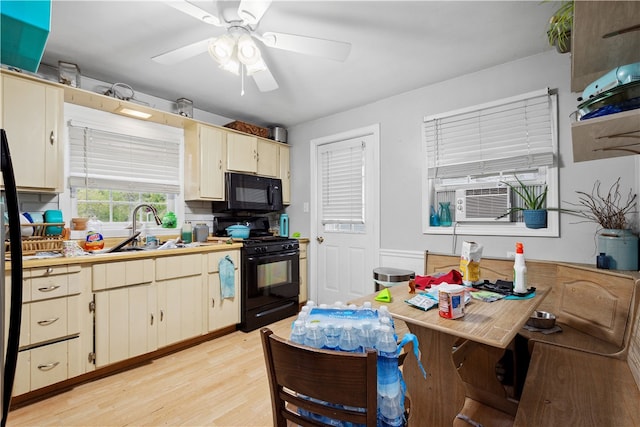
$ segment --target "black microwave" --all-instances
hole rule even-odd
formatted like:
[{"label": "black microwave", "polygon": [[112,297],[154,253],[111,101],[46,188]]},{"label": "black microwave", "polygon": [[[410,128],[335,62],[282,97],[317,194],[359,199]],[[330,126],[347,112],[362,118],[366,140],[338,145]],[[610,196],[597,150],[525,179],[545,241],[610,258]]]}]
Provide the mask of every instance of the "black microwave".
[{"label": "black microwave", "polygon": [[225,175],[225,190],[226,202],[214,202],[214,212],[231,211],[243,211],[264,212],[279,211],[283,210],[282,187],[282,182],[280,179],[244,174],[227,172]]}]

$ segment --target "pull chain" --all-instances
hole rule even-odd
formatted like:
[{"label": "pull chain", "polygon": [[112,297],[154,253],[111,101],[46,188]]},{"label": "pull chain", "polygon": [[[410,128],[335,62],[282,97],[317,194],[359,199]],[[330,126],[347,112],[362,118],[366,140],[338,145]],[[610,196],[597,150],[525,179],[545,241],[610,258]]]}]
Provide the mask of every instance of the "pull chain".
[{"label": "pull chain", "polygon": [[244,65],[245,64],[241,64],[241,96],[244,96],[245,93],[244,88],[245,67]]}]

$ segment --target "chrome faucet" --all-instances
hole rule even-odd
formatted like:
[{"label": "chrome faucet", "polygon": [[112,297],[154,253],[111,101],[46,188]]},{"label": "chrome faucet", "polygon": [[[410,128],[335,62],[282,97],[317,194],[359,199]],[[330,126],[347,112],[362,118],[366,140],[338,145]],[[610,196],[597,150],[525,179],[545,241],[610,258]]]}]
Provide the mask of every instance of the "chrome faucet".
[{"label": "chrome faucet", "polygon": [[[137,218],[138,210],[143,207],[147,209],[147,212],[151,212],[153,215],[157,225],[161,225],[162,222],[158,215],[156,208],[148,204],[138,204],[134,209],[132,215],[132,236],[135,236],[137,231]],[[138,242],[138,238],[135,238],[130,245],[137,246]]]}]

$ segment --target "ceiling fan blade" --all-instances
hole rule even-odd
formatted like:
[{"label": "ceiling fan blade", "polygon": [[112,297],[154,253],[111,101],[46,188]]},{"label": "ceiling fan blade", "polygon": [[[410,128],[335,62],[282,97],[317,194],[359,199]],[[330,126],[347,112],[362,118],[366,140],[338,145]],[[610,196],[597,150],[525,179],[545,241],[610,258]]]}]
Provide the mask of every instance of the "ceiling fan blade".
[{"label": "ceiling fan blade", "polygon": [[348,57],[351,49],[350,43],[297,35],[283,33],[267,32],[258,38],[267,46],[290,51],[343,61]]},{"label": "ceiling fan blade", "polygon": [[153,61],[166,65],[172,65],[195,56],[202,53],[207,52],[209,43],[213,39],[208,38],[179,48],[178,48],[156,56],[152,57]]},{"label": "ceiling fan blade", "polygon": [[275,90],[279,88],[278,84],[268,68],[257,72],[255,72],[252,76],[258,88],[262,92],[267,92]]},{"label": "ceiling fan blade", "polygon": [[272,1],[273,0],[241,0],[240,4],[238,8],[238,14],[241,19],[248,24],[252,25],[256,25],[258,23],[269,7]]},{"label": "ceiling fan blade", "polygon": [[190,3],[185,0],[171,0],[164,2],[168,5],[182,12],[206,23],[212,25],[219,26],[223,26],[218,16],[210,13]]}]

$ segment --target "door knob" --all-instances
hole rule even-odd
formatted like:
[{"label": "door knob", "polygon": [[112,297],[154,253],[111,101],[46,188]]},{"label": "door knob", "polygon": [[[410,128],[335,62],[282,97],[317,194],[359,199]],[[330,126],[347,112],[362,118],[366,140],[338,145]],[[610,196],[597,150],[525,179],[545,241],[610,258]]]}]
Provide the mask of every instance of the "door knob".
[{"label": "door knob", "polygon": [[315,239],[321,244],[322,242],[323,244],[324,238],[320,236]]}]

